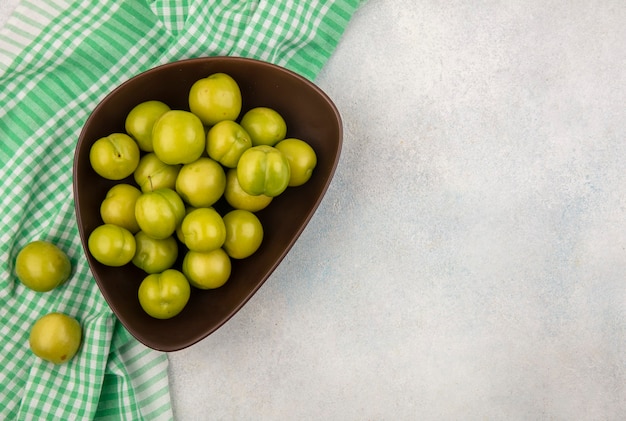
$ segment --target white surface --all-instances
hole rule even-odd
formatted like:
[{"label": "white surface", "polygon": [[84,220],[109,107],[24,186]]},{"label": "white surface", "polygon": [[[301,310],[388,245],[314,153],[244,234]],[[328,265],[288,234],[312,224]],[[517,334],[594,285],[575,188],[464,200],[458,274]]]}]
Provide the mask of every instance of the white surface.
[{"label": "white surface", "polygon": [[[333,98],[344,118],[345,136],[341,162],[324,202],[286,259],[245,308],[220,330],[191,348],[169,355],[174,412],[179,420],[494,420],[619,420],[626,414],[626,59],[626,4],[622,0],[501,2],[495,1],[370,0],[357,12],[340,45],[317,82]],[[0,0],[0,11],[4,13],[14,0]]]},{"label": "white surface", "polygon": [[0,0],[0,27],[4,26],[6,21],[17,5],[21,0]]},{"label": "white surface", "polygon": [[216,333],[190,349],[171,354],[171,381],[175,413],[180,419],[329,420],[601,420],[622,420],[626,412],[626,4],[622,1],[552,1],[494,2],[369,0],[356,14],[337,51],[317,82],[332,97],[343,115],[345,129],[344,150],[335,178],[321,207],[284,262],[245,308]]}]

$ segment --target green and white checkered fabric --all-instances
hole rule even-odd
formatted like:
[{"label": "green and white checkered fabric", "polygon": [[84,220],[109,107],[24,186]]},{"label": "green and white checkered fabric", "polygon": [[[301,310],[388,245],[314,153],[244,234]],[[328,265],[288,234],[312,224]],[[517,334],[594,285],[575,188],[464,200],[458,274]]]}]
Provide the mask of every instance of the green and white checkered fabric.
[{"label": "green and white checkered fabric", "polygon": [[[219,55],[244,56],[274,62],[313,80],[331,54],[360,0],[297,1],[157,0],[23,0],[0,31],[0,194],[2,198],[2,225],[0,231],[0,314],[3,349],[0,355],[0,420],[80,419],[147,420],[172,419],[167,371],[167,355],[139,344],[117,321],[97,288],[84,257],[75,220],[72,186],[73,152],[82,126],[94,106],[113,88],[133,76],[159,64],[192,57]],[[73,275],[65,285],[49,293],[38,293],[25,289],[14,276],[13,267],[17,253],[26,243],[38,239],[51,240],[69,255],[73,265]],[[59,310],[80,320],[84,337],[80,351],[69,363],[58,366],[37,359],[30,352],[27,339],[30,326],[40,315]]]}]

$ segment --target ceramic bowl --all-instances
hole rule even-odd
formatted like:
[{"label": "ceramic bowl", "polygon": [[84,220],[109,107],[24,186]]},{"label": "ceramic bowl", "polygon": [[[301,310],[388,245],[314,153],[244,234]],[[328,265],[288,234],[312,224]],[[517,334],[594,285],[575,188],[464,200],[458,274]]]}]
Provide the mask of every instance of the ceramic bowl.
[{"label": "ceramic bowl", "polygon": [[[254,295],[284,258],[302,232],[321,202],[336,169],[342,147],[342,124],[339,112],[329,97],[310,81],[284,68],[269,63],[251,59],[231,57],[205,57],[173,62],[153,68],[130,79],[113,90],[97,105],[88,118],[80,134],[75,152],[73,171],[73,184],[77,222],[84,251],[96,283],[113,312],[130,333],[146,346],[163,351],[176,351],[190,346],[211,334],[231,318]],[[225,72],[238,81],[244,101],[240,118],[246,110],[258,106],[272,107],[284,116],[288,127],[287,137],[300,138],[310,143],[316,152],[318,160],[313,176],[307,183],[299,187],[290,187],[263,210],[256,213],[264,227],[264,242],[255,254],[245,259],[232,260],[232,273],[225,286],[212,290],[192,289],[191,297],[186,307],[179,315],[167,320],[155,319],[146,314],[140,306],[137,296],[138,287],[147,274],[130,263],[119,268],[103,266],[93,258],[87,248],[88,235],[102,222],[99,207],[109,188],[116,183],[102,178],[92,170],[89,160],[89,148],[98,139],[115,132],[123,132],[126,115],[138,103],[149,100],[161,100],[174,109],[188,110],[188,91],[195,81],[216,72]],[[123,182],[134,183],[132,176]]]}]

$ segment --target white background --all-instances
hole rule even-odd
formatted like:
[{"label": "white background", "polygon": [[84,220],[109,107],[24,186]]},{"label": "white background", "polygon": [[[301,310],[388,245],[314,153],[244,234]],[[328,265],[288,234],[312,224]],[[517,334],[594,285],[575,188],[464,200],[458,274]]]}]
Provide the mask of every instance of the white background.
[{"label": "white background", "polygon": [[624,1],[458,1],[370,0],[355,15],[336,52],[316,82],[337,104],[345,123],[344,149],[338,170],[323,203],[292,251],[248,305],[221,329],[197,345],[170,356],[174,411],[180,419],[329,420],[617,420],[626,417],[626,9]]}]

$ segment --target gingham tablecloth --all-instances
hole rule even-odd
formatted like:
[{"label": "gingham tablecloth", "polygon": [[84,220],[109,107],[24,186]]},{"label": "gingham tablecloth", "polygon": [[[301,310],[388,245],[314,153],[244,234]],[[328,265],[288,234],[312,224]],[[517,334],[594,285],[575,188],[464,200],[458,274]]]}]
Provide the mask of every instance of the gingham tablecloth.
[{"label": "gingham tablecloth", "polygon": [[[135,75],[159,64],[192,57],[219,55],[244,56],[274,62],[313,80],[335,48],[354,11],[359,7],[359,0],[314,1],[140,0],[49,1],[23,0],[0,31],[0,195],[2,199],[0,241],[0,326],[3,348],[0,354],[0,420],[71,420],[78,419],[151,420],[173,419],[167,373],[167,355],[148,348],[137,342],[116,319],[97,288],[84,256],[75,220],[72,186],[73,152],[82,126],[94,106],[114,87]],[[69,255],[74,269],[68,283],[50,293],[37,293],[23,288],[12,271],[17,253],[26,243],[38,239],[53,241]],[[34,357],[28,347],[28,329],[39,316],[57,310],[76,317],[83,327],[83,345],[71,362],[57,366]]]}]

